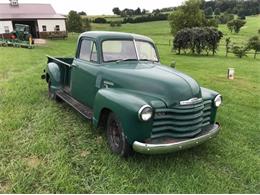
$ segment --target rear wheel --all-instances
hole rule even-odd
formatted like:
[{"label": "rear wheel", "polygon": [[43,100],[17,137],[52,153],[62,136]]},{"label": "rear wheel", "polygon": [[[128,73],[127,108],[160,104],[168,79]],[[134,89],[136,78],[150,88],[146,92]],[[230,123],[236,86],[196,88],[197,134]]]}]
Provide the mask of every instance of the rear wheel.
[{"label": "rear wheel", "polygon": [[52,100],[54,100],[58,102],[61,102],[61,100],[55,93],[51,91],[51,81],[49,78],[48,85],[48,97]]},{"label": "rear wheel", "polygon": [[114,113],[110,113],[108,117],[106,128],[106,131],[108,140],[108,144],[113,153],[123,157],[127,157],[131,155],[132,153],[132,148],[129,143],[128,143],[124,134],[123,129],[120,122]]}]

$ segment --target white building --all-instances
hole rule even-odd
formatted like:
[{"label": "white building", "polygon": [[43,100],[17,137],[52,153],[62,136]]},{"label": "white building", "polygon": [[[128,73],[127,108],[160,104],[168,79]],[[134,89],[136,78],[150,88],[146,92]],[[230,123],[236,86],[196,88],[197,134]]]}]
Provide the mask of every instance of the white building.
[{"label": "white building", "polygon": [[67,32],[65,22],[65,17],[56,13],[52,6],[49,4],[19,4],[17,0],[10,0],[10,3],[0,4],[0,34],[7,33],[13,31],[15,24],[25,24],[30,26],[31,32],[34,38],[48,38],[51,34],[55,33],[56,37],[58,35],[63,36],[67,36]]}]

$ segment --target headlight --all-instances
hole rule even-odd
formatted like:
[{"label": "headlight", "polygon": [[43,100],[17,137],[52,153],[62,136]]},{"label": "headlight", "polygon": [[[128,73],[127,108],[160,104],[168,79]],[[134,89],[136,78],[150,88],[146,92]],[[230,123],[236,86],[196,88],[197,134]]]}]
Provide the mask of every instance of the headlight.
[{"label": "headlight", "polygon": [[145,105],[141,107],[138,113],[138,116],[140,120],[145,121],[145,122],[150,120],[151,119],[153,114],[153,110],[151,106],[147,105]]},{"label": "headlight", "polygon": [[217,95],[215,99],[214,100],[215,106],[218,107],[221,105],[222,101],[222,96],[221,95]]}]

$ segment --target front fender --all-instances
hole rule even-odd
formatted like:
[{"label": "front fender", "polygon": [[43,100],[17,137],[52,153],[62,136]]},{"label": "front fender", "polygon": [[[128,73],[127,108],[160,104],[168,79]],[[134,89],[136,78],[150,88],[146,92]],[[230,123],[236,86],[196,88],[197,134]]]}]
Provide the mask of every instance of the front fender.
[{"label": "front fender", "polygon": [[142,98],[132,93],[123,90],[117,89],[110,89],[100,89],[97,94],[95,99],[94,106],[94,111],[93,124],[97,127],[100,117],[101,113],[103,109],[108,109],[115,113],[118,118],[119,119],[124,130],[124,133],[130,145],[134,143],[133,142],[138,140],[142,141],[150,137],[152,126],[152,120],[145,122],[139,120],[138,116],[138,112],[140,108],[144,105],[149,104]]},{"label": "front fender", "polygon": [[56,90],[57,90],[61,88],[61,72],[59,66],[55,63],[54,62],[50,62],[49,64],[48,62],[46,73],[48,74],[47,78],[51,79],[51,89],[55,91]]},{"label": "front fender", "polygon": [[214,103],[214,100],[217,95],[219,95],[219,93],[215,91],[205,88],[201,87],[201,89],[202,97],[204,101],[211,100],[211,108],[210,123],[213,124],[215,123],[217,111],[217,108]]}]

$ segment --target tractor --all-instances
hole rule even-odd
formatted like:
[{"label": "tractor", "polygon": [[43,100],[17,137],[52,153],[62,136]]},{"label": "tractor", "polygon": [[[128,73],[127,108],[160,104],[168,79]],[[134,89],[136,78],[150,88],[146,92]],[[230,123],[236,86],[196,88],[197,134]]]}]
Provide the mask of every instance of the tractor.
[{"label": "tractor", "polygon": [[33,42],[32,36],[30,32],[30,26],[22,24],[15,24],[15,30],[10,33],[5,33],[0,35],[0,46],[7,46],[20,47],[33,48],[34,40]]}]

